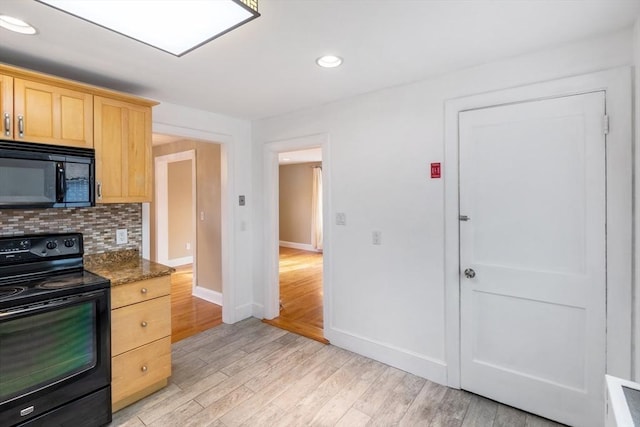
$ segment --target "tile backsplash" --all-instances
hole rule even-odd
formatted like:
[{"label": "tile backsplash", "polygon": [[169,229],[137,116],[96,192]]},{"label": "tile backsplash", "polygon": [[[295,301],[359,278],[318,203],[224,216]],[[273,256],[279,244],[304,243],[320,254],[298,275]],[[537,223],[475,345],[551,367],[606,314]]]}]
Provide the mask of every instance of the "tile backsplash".
[{"label": "tile backsplash", "polygon": [[[93,254],[116,250],[129,249],[141,249],[142,229],[141,204],[104,204],[86,208],[62,208],[19,210],[0,210],[0,236],[7,236],[42,233],[71,232],[78,232],[83,233],[85,254]],[[116,245],[116,230],[126,228],[128,232],[128,244]]]}]

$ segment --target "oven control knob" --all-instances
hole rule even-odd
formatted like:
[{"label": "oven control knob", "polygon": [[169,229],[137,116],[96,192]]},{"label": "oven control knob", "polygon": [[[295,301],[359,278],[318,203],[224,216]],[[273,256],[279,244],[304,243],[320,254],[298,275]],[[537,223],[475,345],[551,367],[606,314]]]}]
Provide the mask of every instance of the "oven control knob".
[{"label": "oven control knob", "polygon": [[74,246],[75,242],[71,239],[66,239],[64,242],[64,246],[68,248],[70,248]]},{"label": "oven control knob", "polygon": [[46,243],[46,248],[51,250],[57,248],[57,242],[53,241],[50,241]]}]

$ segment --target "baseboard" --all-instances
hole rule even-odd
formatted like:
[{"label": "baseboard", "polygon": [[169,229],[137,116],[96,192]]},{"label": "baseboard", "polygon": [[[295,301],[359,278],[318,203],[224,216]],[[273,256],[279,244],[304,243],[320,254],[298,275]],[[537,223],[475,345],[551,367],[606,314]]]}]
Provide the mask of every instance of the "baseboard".
[{"label": "baseboard", "polygon": [[235,319],[236,321],[240,321],[246,319],[250,317],[253,317],[253,312],[254,304],[252,303],[247,303],[249,304],[244,304],[240,306],[237,306],[235,310]]},{"label": "baseboard", "polygon": [[193,296],[200,298],[212,303],[222,306],[223,304],[223,298],[222,293],[198,286],[195,286],[193,292]]},{"label": "baseboard", "polygon": [[447,385],[447,366],[445,362],[438,360],[387,344],[368,339],[339,329],[332,328],[325,331],[327,339],[334,345],[354,352],[397,368],[429,380],[443,385]]},{"label": "baseboard", "polygon": [[252,316],[259,319],[263,319],[264,317],[264,307],[262,304],[258,304],[254,303],[253,305],[252,303]]},{"label": "baseboard", "polygon": [[187,256],[189,257],[176,258],[167,260],[161,263],[171,267],[175,267],[190,264],[194,263],[193,262],[193,256]]},{"label": "baseboard", "polygon": [[315,248],[310,244],[296,243],[295,242],[279,241],[279,246],[290,248],[302,250],[314,252],[321,252]]}]

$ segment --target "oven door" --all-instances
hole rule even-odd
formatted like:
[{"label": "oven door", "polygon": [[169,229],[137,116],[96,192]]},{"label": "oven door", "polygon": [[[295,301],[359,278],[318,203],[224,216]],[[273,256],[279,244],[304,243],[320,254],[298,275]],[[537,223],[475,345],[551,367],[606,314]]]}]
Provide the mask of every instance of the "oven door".
[{"label": "oven door", "polygon": [[[110,316],[109,289],[97,291],[0,310],[0,425],[15,425],[36,417],[40,418],[53,409],[70,404],[99,390],[109,387],[111,378],[110,347]],[[110,400],[101,408],[87,408],[92,412],[107,413],[110,420],[111,404]]]}]

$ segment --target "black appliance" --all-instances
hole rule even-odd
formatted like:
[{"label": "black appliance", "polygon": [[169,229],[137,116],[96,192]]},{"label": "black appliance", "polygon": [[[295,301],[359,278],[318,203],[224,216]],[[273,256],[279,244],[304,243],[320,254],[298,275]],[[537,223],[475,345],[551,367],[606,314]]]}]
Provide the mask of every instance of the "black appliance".
[{"label": "black appliance", "polygon": [[0,426],[100,426],[111,422],[110,287],[109,280],[83,269],[83,237],[78,233],[10,237],[0,237]]},{"label": "black appliance", "polygon": [[69,147],[11,141],[0,141],[0,208],[37,208],[60,207],[80,207],[95,206],[95,192],[94,188],[95,172],[95,149]]}]

